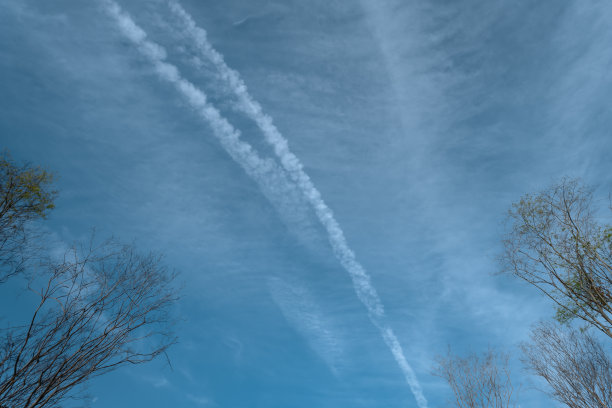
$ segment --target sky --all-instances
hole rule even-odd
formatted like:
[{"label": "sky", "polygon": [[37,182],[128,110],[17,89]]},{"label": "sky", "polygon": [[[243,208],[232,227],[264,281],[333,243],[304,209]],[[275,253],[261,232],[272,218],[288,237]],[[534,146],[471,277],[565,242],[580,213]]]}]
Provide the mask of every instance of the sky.
[{"label": "sky", "polygon": [[[68,244],[88,238],[95,226],[97,236],[112,236],[164,254],[166,263],[179,271],[183,294],[175,309],[178,343],[169,350],[169,360],[119,370],[91,381],[87,390],[91,407],[443,407],[452,395],[443,380],[431,374],[437,356],[451,348],[455,353],[482,352],[490,346],[510,354],[514,382],[522,382],[520,407],[555,406],[531,386],[535,380],[522,370],[518,345],[527,340],[531,324],[554,315],[552,305],[530,287],[498,272],[506,212],[523,194],[538,191],[564,176],[578,177],[595,188],[596,202],[605,208],[612,185],[612,117],[608,101],[612,88],[612,5],[604,1],[522,1],[278,0],[173,1],[95,0],[0,0],[0,141],[15,159],[38,164],[56,174],[57,207],[44,225],[58,241]],[[18,306],[0,301],[4,312]]]}]

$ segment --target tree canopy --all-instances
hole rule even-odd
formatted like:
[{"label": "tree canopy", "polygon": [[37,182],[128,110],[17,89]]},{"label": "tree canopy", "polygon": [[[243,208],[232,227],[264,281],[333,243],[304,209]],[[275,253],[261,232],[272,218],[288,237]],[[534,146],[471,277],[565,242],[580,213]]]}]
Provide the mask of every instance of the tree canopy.
[{"label": "tree canopy", "polygon": [[[140,253],[131,245],[124,245],[110,239],[97,246],[93,239],[85,245],[75,245],[67,250],[62,259],[47,253],[38,246],[28,244],[40,231],[42,225],[31,222],[44,219],[53,208],[56,192],[52,187],[53,175],[42,168],[14,162],[6,152],[0,159],[0,283],[22,271],[32,269],[27,289],[35,293],[39,300],[28,322],[0,329],[0,407],[42,408],[60,405],[65,399],[79,395],[77,390],[90,379],[127,364],[144,363],[163,353],[175,342],[170,311],[178,296],[173,283],[176,274],[165,266],[160,255]],[[37,263],[25,262],[36,257]]]},{"label": "tree canopy", "polygon": [[0,157],[0,283],[20,271],[23,267],[25,259],[30,255],[27,250],[28,238],[37,232],[28,229],[30,222],[39,219],[44,219],[55,206],[54,202],[57,194],[52,185],[53,175],[49,172],[39,167],[15,162],[6,151]]},{"label": "tree canopy", "polygon": [[519,202],[515,203],[508,214],[513,227],[506,237],[503,259],[506,270],[535,286],[556,303],[556,319],[563,324],[578,317],[612,338],[612,226],[599,218],[593,203],[593,192],[577,180],[565,179],[552,187],[534,195],[525,195]]}]

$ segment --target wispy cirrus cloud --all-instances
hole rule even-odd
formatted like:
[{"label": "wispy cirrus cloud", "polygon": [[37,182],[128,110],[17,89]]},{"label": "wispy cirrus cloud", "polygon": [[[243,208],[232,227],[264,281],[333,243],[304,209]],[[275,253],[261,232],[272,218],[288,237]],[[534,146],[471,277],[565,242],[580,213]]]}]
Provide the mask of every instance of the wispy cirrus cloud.
[{"label": "wispy cirrus cloud", "polygon": [[[290,151],[286,140],[275,127],[270,117],[263,113],[261,106],[250,96],[244,84],[237,73],[225,65],[222,57],[206,41],[205,31],[196,27],[194,40],[201,42],[200,47],[221,71],[239,99],[239,108],[258,125],[280,161],[283,169],[311,206],[320,222],[327,232],[328,238],[335,255],[352,280],[357,296],[366,307],[370,319],[380,331],[383,338],[392,353],[420,407],[427,407],[427,402],[415,374],[408,362],[396,335],[387,323],[383,306],[367,272],[357,260],[354,253],[349,247],[343,232],[330,209],[324,201],[297,157]],[[286,188],[286,183],[279,184],[276,177],[286,174],[274,171],[275,162],[261,159],[249,144],[240,139],[240,132],[225,119],[216,108],[209,104],[204,92],[182,77],[176,66],[166,62],[167,54],[161,46],[147,39],[146,33],[112,0],[103,0],[107,12],[116,22],[120,30],[154,66],[159,77],[165,81],[172,83],[179,92],[212,128],[214,133],[230,156],[266,191],[276,192],[276,187]],[[180,13],[182,9],[175,6],[174,10]],[[186,13],[182,16],[188,20],[189,16]]]},{"label": "wispy cirrus cloud", "polygon": [[192,394],[187,394],[187,396],[186,396],[189,401],[193,402],[199,406],[215,406],[216,404],[209,398],[205,396],[196,395]]}]

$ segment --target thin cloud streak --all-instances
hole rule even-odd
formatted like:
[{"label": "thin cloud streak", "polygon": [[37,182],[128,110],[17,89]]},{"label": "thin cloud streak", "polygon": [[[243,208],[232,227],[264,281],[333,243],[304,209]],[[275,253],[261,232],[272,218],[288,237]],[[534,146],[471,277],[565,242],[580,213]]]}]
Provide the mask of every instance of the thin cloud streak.
[{"label": "thin cloud streak", "polygon": [[298,282],[291,282],[278,277],[268,279],[268,287],[272,298],[281,311],[288,323],[298,331],[308,342],[310,346],[326,363],[334,375],[338,375],[339,370],[345,363],[344,348],[344,340],[335,328],[333,322],[320,307],[307,288]]},{"label": "thin cloud streak", "polygon": [[357,296],[367,309],[371,320],[380,331],[386,343],[403,373],[420,408],[427,408],[427,403],[413,369],[408,363],[398,339],[386,322],[384,308],[367,272],[357,260],[331,210],[323,200],[320,193],[304,170],[300,161],[289,149],[288,143],[273,123],[272,118],[263,112],[261,105],[250,95],[244,82],[236,71],[227,66],[222,55],[214,49],[208,41],[206,31],[196,25],[192,17],[176,1],[169,1],[170,10],[182,21],[185,34],[195,43],[202,56],[212,61],[222,77],[228,84],[238,99],[237,107],[258,125],[267,143],[272,146],[284,169],[297,185],[313,208],[319,220],[326,230],[334,254],[351,277]]}]

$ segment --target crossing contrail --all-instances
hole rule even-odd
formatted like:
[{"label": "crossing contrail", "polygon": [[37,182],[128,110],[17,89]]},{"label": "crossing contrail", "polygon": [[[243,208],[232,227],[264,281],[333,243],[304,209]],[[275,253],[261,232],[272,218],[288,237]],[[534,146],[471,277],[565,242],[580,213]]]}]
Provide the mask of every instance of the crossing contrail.
[{"label": "crossing contrail", "polygon": [[[202,53],[208,49],[214,63],[239,99],[239,108],[259,126],[263,133],[267,142],[272,146],[284,169],[297,186],[314,210],[319,220],[326,230],[334,253],[351,278],[357,295],[367,309],[371,320],[380,331],[385,342],[391,351],[415,397],[420,408],[427,408],[427,402],[413,370],[408,363],[398,340],[391,328],[385,322],[384,308],[365,269],[357,262],[354,252],[349,248],[343,233],[331,210],[325,203],[309,177],[303,170],[301,162],[289,149],[287,142],[274,125],[271,118],[263,112],[261,107],[249,94],[243,82],[236,71],[231,70],[224,62],[222,56],[212,48],[206,39],[206,31],[198,28],[186,12],[176,3],[171,3],[172,10],[192,22],[194,38],[202,42]],[[260,186],[263,190],[274,194],[277,188],[288,189],[283,179],[284,174],[275,170],[276,162],[260,158],[251,145],[240,139],[240,132],[231,125],[214,106],[208,103],[205,93],[183,77],[176,66],[167,62],[167,55],[164,48],[152,41],[148,40],[146,32],[136,24],[128,14],[113,0],[101,0],[108,14],[116,23],[121,33],[136,46],[140,53],[152,63],[159,78],[172,84],[179,93],[200,116],[209,123],[215,135],[228,153]]]},{"label": "crossing contrail", "polygon": [[153,65],[158,76],[165,81],[171,83],[200,117],[207,121],[224,149],[236,162],[240,164],[248,175],[257,182],[262,192],[275,207],[285,222],[290,226],[298,226],[304,229],[308,228],[308,205],[305,201],[301,192],[274,160],[260,157],[250,144],[240,139],[240,131],[234,128],[220,113],[215,107],[208,103],[206,95],[194,85],[183,77],[175,65],[166,62],[167,55],[165,49],[159,45],[147,39],[147,35],[143,29],[136,25],[129,15],[113,0],[101,0],[107,13],[114,19],[123,35],[133,43],[136,47]]},{"label": "crossing contrail", "polygon": [[237,108],[256,123],[262,132],[267,143],[271,145],[282,166],[303,193],[327,232],[330,243],[336,256],[353,281],[357,296],[366,307],[373,322],[380,330],[384,340],[392,353],[414,395],[420,408],[427,408],[427,403],[413,369],[408,363],[401,346],[393,331],[385,322],[383,305],[372,284],[368,273],[356,259],[355,255],[348,245],[343,232],[330,209],[308,175],[306,174],[300,161],[290,150],[287,141],[275,126],[270,116],[264,113],[262,107],[249,93],[246,85],[238,73],[226,64],[222,55],[214,49],[208,40],[205,30],[197,26],[193,19],[178,2],[170,0],[168,4],[171,10],[180,21],[183,31],[187,38],[194,42],[201,56],[211,61],[237,98]]}]

